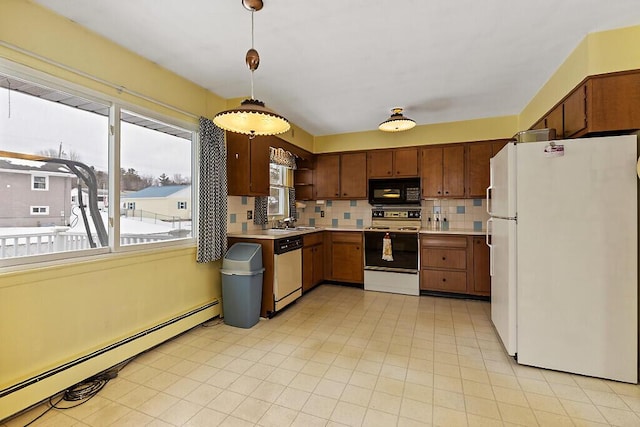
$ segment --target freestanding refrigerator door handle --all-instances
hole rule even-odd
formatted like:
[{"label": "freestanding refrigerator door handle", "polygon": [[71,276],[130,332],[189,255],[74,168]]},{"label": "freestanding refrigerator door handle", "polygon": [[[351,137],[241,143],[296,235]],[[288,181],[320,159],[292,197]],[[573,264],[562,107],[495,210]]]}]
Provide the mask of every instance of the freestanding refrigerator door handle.
[{"label": "freestanding refrigerator door handle", "polygon": [[493,218],[489,218],[487,221],[485,239],[486,237],[486,243],[490,250],[489,255],[490,253],[490,276],[493,276],[493,260],[494,258],[492,253],[493,251],[493,246],[491,243],[490,223],[491,225],[493,221]]},{"label": "freestanding refrigerator door handle", "polygon": [[487,212],[489,215],[493,215],[493,213],[491,212],[490,199],[491,201],[490,195],[491,197],[491,191],[493,187],[490,185],[486,190],[486,208]]}]

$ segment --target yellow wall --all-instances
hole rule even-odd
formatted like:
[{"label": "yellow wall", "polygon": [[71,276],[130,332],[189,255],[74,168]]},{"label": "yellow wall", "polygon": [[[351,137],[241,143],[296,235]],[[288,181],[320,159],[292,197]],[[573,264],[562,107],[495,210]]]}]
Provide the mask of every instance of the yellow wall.
[{"label": "yellow wall", "polygon": [[[220,299],[220,263],[196,264],[195,247],[191,246],[140,253],[113,254],[55,266],[42,266],[21,271],[0,270],[0,390],[52,368]],[[194,123],[196,119],[189,114],[211,117],[226,106],[225,100],[186,80],[90,32],[76,24],[26,0],[3,0],[0,9],[0,57],[163,114]],[[220,304],[123,347],[0,399],[0,420],[65,388],[167,339],[220,313]],[[183,114],[116,90],[21,52],[22,49],[117,84],[189,113]]]},{"label": "yellow wall", "polygon": [[[142,253],[114,254],[58,266],[43,266],[25,271],[0,271],[0,390],[36,374],[213,301],[220,297],[219,263],[200,265],[195,262],[195,247],[183,247]],[[195,121],[192,117],[124,93],[23,53],[22,49],[106,80],[194,115],[211,117],[228,106],[226,101],[198,86],[27,0],[2,0],[0,11],[0,58],[4,58],[140,106],[184,120]],[[477,140],[507,137],[532,123],[589,73],[640,67],[636,46],[640,45],[640,26],[592,35],[583,41],[520,115],[423,126],[402,134],[385,134],[377,131],[314,138],[298,126],[282,137],[286,140],[310,151],[323,152]],[[90,362],[3,398],[0,404],[1,419],[204,320],[218,313],[220,309],[216,307]]]},{"label": "yellow wall", "polygon": [[625,28],[589,34],[582,41],[522,111],[519,117],[519,130],[527,129],[543,116],[559,101],[587,76],[625,70],[640,69],[640,26]]},{"label": "yellow wall", "polygon": [[518,130],[517,126],[518,120],[517,116],[500,117],[417,126],[413,129],[405,132],[395,133],[385,133],[377,130],[373,131],[315,137],[314,149],[315,153],[355,150],[422,145],[442,143],[474,141],[492,139],[508,138],[514,135]]}]

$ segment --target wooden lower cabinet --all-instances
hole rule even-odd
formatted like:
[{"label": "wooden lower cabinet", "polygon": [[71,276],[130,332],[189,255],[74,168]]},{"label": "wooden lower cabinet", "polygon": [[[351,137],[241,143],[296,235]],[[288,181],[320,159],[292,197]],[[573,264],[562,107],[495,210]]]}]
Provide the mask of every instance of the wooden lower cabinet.
[{"label": "wooden lower cabinet", "polygon": [[490,296],[489,259],[488,247],[483,236],[469,236],[438,234],[421,235],[421,258],[420,289],[424,291],[432,291],[483,296]]},{"label": "wooden lower cabinet", "polygon": [[363,232],[355,231],[353,232],[328,232],[326,240],[327,244],[325,250],[329,257],[328,269],[327,279],[335,281],[360,284],[364,283],[363,239]]},{"label": "wooden lower cabinet", "polygon": [[307,234],[303,236],[302,263],[303,261],[302,272],[303,276],[302,281],[302,286],[303,292],[308,291],[320,283],[324,280],[324,257],[323,232],[316,232],[318,233]]}]

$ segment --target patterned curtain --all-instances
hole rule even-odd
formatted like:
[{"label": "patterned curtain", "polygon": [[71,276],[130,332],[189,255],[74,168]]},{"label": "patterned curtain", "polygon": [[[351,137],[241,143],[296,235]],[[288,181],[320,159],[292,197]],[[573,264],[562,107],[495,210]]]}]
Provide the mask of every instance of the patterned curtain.
[{"label": "patterned curtain", "polygon": [[199,183],[199,229],[197,253],[197,262],[204,263],[220,259],[225,255],[227,248],[227,188],[226,153],[224,135],[224,131],[207,118],[200,117],[200,160]]},{"label": "patterned curtain", "polygon": [[268,220],[268,196],[255,196],[254,211],[254,224],[259,225],[263,225],[267,224]]},{"label": "patterned curtain", "polygon": [[293,218],[297,220],[297,213],[295,196],[295,188],[293,187],[289,187],[288,190],[289,212],[289,217]]}]

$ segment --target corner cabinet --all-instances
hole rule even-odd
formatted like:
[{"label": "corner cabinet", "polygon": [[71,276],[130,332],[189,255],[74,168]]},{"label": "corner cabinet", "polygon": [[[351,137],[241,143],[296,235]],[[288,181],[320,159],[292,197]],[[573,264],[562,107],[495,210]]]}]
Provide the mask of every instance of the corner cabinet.
[{"label": "corner cabinet", "polygon": [[425,198],[463,198],[465,195],[465,182],[464,177],[465,173],[465,151],[464,144],[458,144],[449,146],[433,146],[421,149],[421,158],[422,196]]},{"label": "corner cabinet", "polygon": [[270,142],[269,137],[256,137],[251,140],[245,135],[230,132],[226,132],[227,152],[227,167],[228,195],[241,196],[269,196],[269,165],[270,159],[269,150]]},{"label": "corner cabinet", "polygon": [[409,148],[402,148],[386,150],[377,150],[369,151],[367,155],[368,177],[373,178],[408,177],[415,177],[419,175],[419,152],[417,147],[411,147]]},{"label": "corner cabinet", "polygon": [[484,198],[486,194],[486,189],[490,184],[490,159],[494,156],[507,144],[508,140],[492,140],[466,143],[466,171],[465,176],[466,198]]},{"label": "corner cabinet", "polygon": [[367,195],[367,162],[366,153],[362,152],[355,153],[329,154],[321,154],[316,157],[315,176],[315,199],[366,199]]}]

